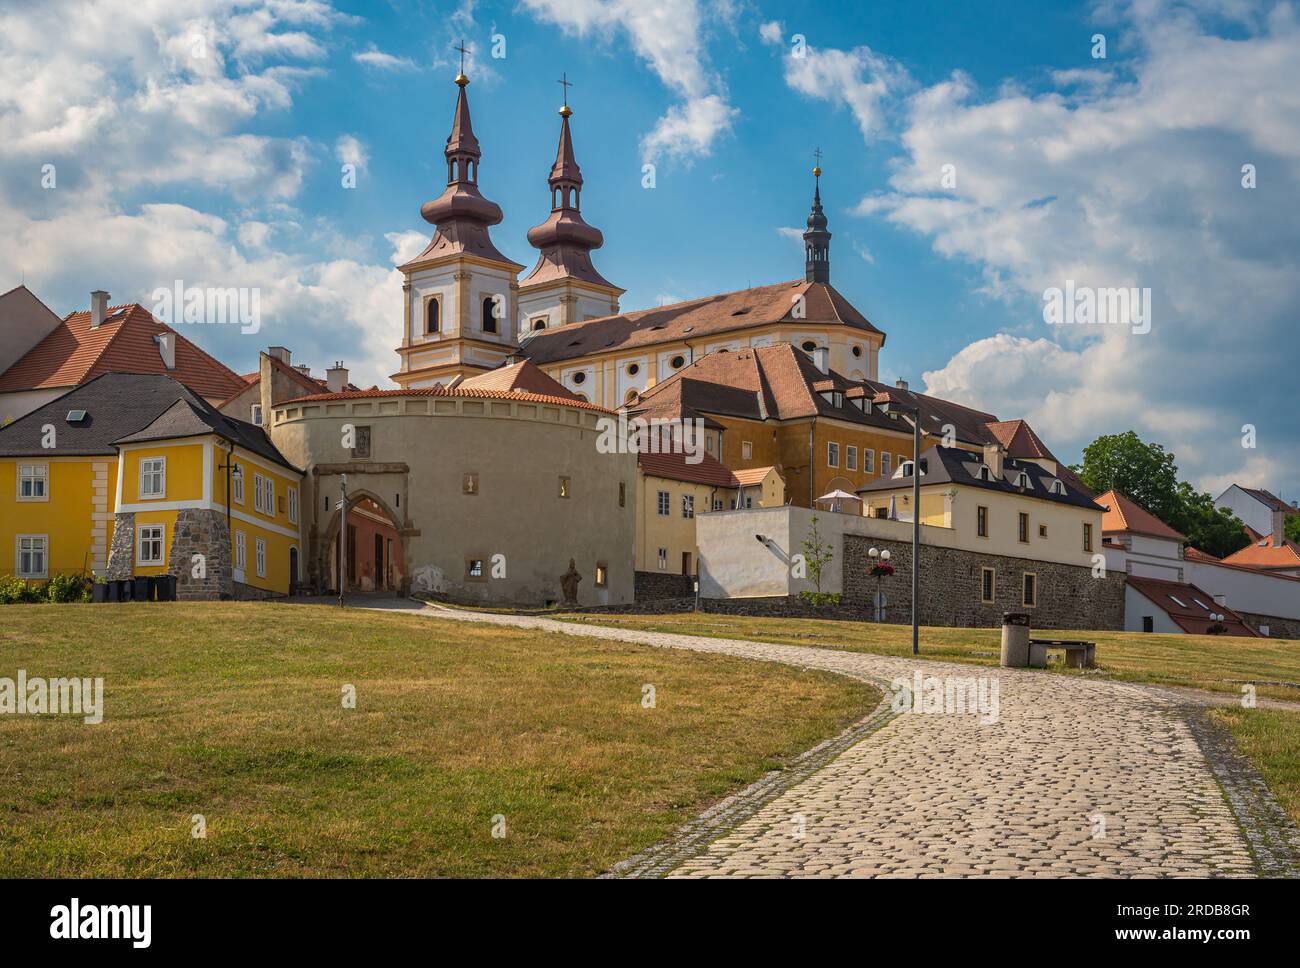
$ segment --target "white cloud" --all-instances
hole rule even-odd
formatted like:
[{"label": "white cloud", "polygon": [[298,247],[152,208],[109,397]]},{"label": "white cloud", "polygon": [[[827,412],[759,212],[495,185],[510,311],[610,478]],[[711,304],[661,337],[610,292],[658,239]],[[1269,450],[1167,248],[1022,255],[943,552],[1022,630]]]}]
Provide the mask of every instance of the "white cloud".
[{"label": "white cloud", "polygon": [[783,40],[783,30],[780,21],[769,21],[761,24],[759,28],[760,39],[765,43],[772,44],[780,44]]},{"label": "white cloud", "polygon": [[377,49],[372,44],[366,51],[356,52],[352,55],[354,61],[368,67],[383,71],[414,71],[419,69],[414,61],[409,58],[396,56]]},{"label": "white cloud", "polygon": [[335,146],[337,160],[343,164],[350,164],[363,169],[368,163],[368,153],[366,147],[354,136],[347,133],[338,137]]},{"label": "white cloud", "polygon": [[[637,56],[641,58],[668,89],[681,98],[681,103],[670,107],[642,141],[642,153],[648,161],[663,155],[680,159],[709,154],[716,139],[729,131],[738,111],[730,105],[720,79],[708,68],[704,40],[704,18],[697,0],[660,0],[654,4],[638,0],[522,0],[522,6],[539,19],[581,37],[594,35],[611,42],[619,33],[625,35]],[[725,22],[731,9],[724,6],[719,15]]]},{"label": "white cloud", "polygon": [[912,86],[911,78],[902,66],[864,46],[847,51],[830,48],[821,49],[807,46],[800,53],[792,49],[784,55],[784,74],[787,85],[802,94],[849,108],[864,138],[872,138],[883,125],[882,109],[888,97]]},{"label": "white cloud", "polygon": [[[1100,434],[1133,429],[1172,448],[1185,475],[1205,485],[1269,472],[1274,487],[1300,488],[1300,427],[1294,419],[1294,306],[1300,302],[1300,232],[1293,215],[1300,188],[1300,32],[1290,7],[1280,4],[1243,35],[1215,36],[1186,9],[1150,3],[1128,11],[1139,50],[1126,65],[1132,80],[1104,82],[1075,72],[1059,80],[1068,88],[1028,94],[1011,86],[984,98],[961,73],[911,96],[901,137],[906,154],[887,194],[867,197],[856,209],[928,236],[937,253],[981,267],[987,292],[1006,300],[1018,333],[977,340],[925,378],[929,389],[1008,416],[1026,416],[1064,457]],[[1143,337],[1112,327],[1048,327],[1040,320],[1042,292],[1068,280],[1085,287],[1138,286],[1153,290],[1153,330]],[[1240,448],[1242,424],[1259,426],[1259,450]],[[1258,189],[1241,187],[1242,164],[1255,163],[1261,176]],[[945,190],[939,176],[945,164],[955,166],[956,186]]]}]

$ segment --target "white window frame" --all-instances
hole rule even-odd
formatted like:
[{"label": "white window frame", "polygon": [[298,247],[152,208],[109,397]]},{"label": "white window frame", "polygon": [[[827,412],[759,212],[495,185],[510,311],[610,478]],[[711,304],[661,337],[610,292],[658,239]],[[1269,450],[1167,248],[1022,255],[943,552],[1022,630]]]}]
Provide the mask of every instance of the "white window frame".
[{"label": "white window frame", "polygon": [[254,478],[254,505],[255,511],[274,517],[275,513],[274,482],[271,478],[255,473]]},{"label": "white window frame", "polygon": [[251,423],[259,427],[263,425],[263,420],[262,405],[258,402],[251,405],[250,413]]},{"label": "white window frame", "polygon": [[875,453],[873,449],[864,448],[862,451],[862,471],[866,474],[874,474],[875,458]]},{"label": "white window frame", "polygon": [[266,541],[259,537],[255,539],[255,563],[257,577],[266,578]]},{"label": "white window frame", "polygon": [[858,448],[854,445],[847,445],[845,452],[845,457],[846,469],[850,471],[856,471],[858,460]]},{"label": "white window frame", "polygon": [[[43,579],[48,577],[49,569],[49,539],[47,534],[17,534],[15,538],[15,549],[14,572],[16,577],[26,579]],[[40,571],[22,569],[22,558],[24,551],[29,555],[40,554],[42,567]],[[30,547],[23,549],[23,542],[28,542]],[[35,545],[36,541],[40,543],[39,550]]]},{"label": "white window frame", "polygon": [[836,442],[827,442],[827,457],[828,467],[835,468],[839,468],[839,444]]},{"label": "white window frame", "polygon": [[291,486],[287,488],[287,513],[289,522],[293,524],[298,524],[298,491],[296,487]]},{"label": "white window frame", "polygon": [[742,460],[748,460],[752,459],[752,441],[742,441]]},{"label": "white window frame", "polygon": [[240,504],[241,506],[245,504],[245,474],[242,465],[236,462],[234,466],[240,469],[240,473],[236,475],[232,472],[231,476],[232,484],[232,495],[234,503]]},{"label": "white window frame", "polygon": [[[49,502],[49,463],[18,464],[18,474],[16,490],[16,499],[20,502]],[[31,483],[33,494],[26,496],[22,493],[24,483]],[[37,482],[40,484],[40,494],[35,494]]]},{"label": "white window frame", "polygon": [[234,568],[241,572],[246,571],[246,533],[241,530],[235,530]]},{"label": "white window frame", "polygon": [[[164,499],[166,495],[166,456],[161,456],[139,458],[139,469],[138,494],[141,500],[149,500]],[[146,480],[156,476],[159,483],[159,489],[155,491],[146,490]],[[146,466],[157,464],[157,469],[146,470]]]},{"label": "white window frame", "polygon": [[692,494],[682,494],[682,515],[683,519],[694,519],[695,515],[695,496]]},{"label": "white window frame", "polygon": [[671,516],[671,492],[664,490],[657,491],[657,516]]},{"label": "white window frame", "polygon": [[887,478],[890,474],[890,467],[892,458],[890,453],[886,451],[881,451],[880,456],[880,475]]},{"label": "white window frame", "polygon": [[[136,565],[146,567],[160,566],[166,564],[166,527],[163,523],[156,524],[142,524],[137,526],[136,539]],[[147,540],[151,544],[156,540],[158,548],[158,553],[157,557],[146,558],[144,549]],[[156,532],[156,537],[148,536]]]},{"label": "white window frame", "polygon": [[667,547],[658,547],[658,569],[662,571],[667,571],[668,552]]}]

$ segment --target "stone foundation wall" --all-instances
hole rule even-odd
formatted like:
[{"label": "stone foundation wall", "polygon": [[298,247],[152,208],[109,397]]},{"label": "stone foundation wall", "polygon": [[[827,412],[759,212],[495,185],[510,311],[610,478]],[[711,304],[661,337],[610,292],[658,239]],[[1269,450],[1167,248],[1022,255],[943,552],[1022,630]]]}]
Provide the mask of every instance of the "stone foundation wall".
[{"label": "stone foundation wall", "polygon": [[[922,545],[919,620],[922,625],[965,627],[1000,627],[1004,612],[1028,612],[1033,628],[1052,629],[1123,630],[1125,575],[1109,573],[1103,578],[1093,578],[1091,568],[980,553],[946,547]],[[846,533],[843,544],[844,604],[869,609],[877,591],[877,580],[868,574],[871,561],[867,552],[871,546],[889,550],[895,575],[878,580],[887,600],[885,622],[910,623],[912,544]],[[1022,575],[1028,571],[1037,575],[1037,605],[1027,608],[1022,605]],[[981,602],[981,569],[987,567],[996,569],[995,602]]]},{"label": "stone foundation wall", "polygon": [[[183,509],[178,512],[171,539],[168,572],[177,576],[177,599],[182,600],[215,600],[230,594],[232,588],[229,533],[225,514],[214,510]],[[200,577],[195,575],[197,563],[193,559],[196,554],[204,555]]]},{"label": "stone foundation wall", "polygon": [[1281,618],[1236,610],[1249,626],[1258,631],[1261,626],[1269,626],[1269,637],[1274,638],[1300,640],[1300,621],[1293,619]]},{"label": "stone foundation wall", "polygon": [[135,517],[134,513],[115,513],[114,529],[105,577],[109,581],[126,579],[132,577],[134,563]]},{"label": "stone foundation wall", "polygon": [[634,602],[639,603],[649,603],[665,600],[694,597],[693,579],[689,576],[655,571],[636,571],[634,575]]}]

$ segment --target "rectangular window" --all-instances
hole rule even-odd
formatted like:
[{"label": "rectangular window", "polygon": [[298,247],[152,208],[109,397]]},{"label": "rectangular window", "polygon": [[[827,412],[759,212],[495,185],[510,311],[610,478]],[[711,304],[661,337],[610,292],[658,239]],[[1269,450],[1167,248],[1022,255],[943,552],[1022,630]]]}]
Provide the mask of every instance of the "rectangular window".
[{"label": "rectangular window", "polygon": [[290,523],[298,524],[298,492],[296,487],[291,487],[287,489],[287,513]]},{"label": "rectangular window", "polygon": [[827,454],[828,466],[834,468],[838,468],[839,464],[839,444],[834,442],[828,442],[828,450]]},{"label": "rectangular window", "polygon": [[258,577],[266,577],[266,547],[264,539],[258,537],[255,542],[256,568],[256,573]]},{"label": "rectangular window", "polygon": [[163,565],[164,526],[160,525],[143,525],[138,527],[137,540],[137,565]]},{"label": "rectangular window", "polygon": [[742,441],[742,460],[752,460],[752,442],[748,441]]},{"label": "rectangular window", "polygon": [[46,578],[48,571],[48,535],[18,535],[16,539],[16,575],[20,578]]},{"label": "rectangular window", "polygon": [[882,451],[880,454],[880,473],[882,477],[888,477],[890,474],[890,466],[891,456],[888,452]]},{"label": "rectangular window", "polygon": [[558,497],[568,499],[571,495],[571,482],[569,477],[565,476],[560,476],[558,486]]},{"label": "rectangular window", "polygon": [[371,426],[355,426],[354,446],[352,450],[352,459],[369,459],[371,455]]},{"label": "rectangular window", "polygon": [[904,455],[899,454],[897,457],[897,461],[896,466],[900,466],[906,461],[910,459]]},{"label": "rectangular window", "polygon": [[273,514],[273,506],[270,502],[271,492],[268,486],[271,482],[263,475],[254,473],[254,505],[255,511],[265,514]]},{"label": "rectangular window", "polygon": [[981,601],[984,603],[993,603],[995,600],[996,584],[995,569],[986,567],[981,569]]},{"label": "rectangular window", "polygon": [[1032,607],[1036,605],[1036,575],[1033,573],[1024,573],[1023,578],[1023,584],[1022,605],[1026,607]]},{"label": "rectangular window", "polygon": [[668,560],[668,551],[666,547],[660,547],[658,550],[658,569],[666,572]]},{"label": "rectangular window", "polygon": [[[234,502],[243,505],[245,502],[245,487],[244,483],[245,475],[242,466],[236,463],[231,471],[231,487]],[[240,472],[238,474],[234,473],[236,469]]]},{"label": "rectangular window", "polygon": [[20,464],[18,468],[18,480],[17,501],[35,501],[39,502],[48,500],[48,464]]},{"label": "rectangular window", "polygon": [[1084,552],[1092,552],[1093,548],[1092,531],[1092,523],[1083,523],[1083,548]]},{"label": "rectangular window", "polygon": [[472,472],[463,474],[462,485],[462,493],[466,495],[475,495],[479,493],[479,474]]},{"label": "rectangular window", "polygon": [[863,449],[862,454],[862,469],[864,473],[869,474],[874,473],[874,450],[870,449]]},{"label": "rectangular window", "polygon": [[1038,529],[1040,538],[1048,538],[1048,529],[1046,524],[1040,524]]},{"label": "rectangular window", "polygon": [[670,492],[661,490],[657,492],[657,512],[659,516],[670,516]]},{"label": "rectangular window", "polygon": [[723,499],[719,498],[714,498],[712,505],[712,509],[715,511],[722,511],[724,508],[724,503]]},{"label": "rectangular window", "polygon": [[242,531],[235,531],[234,567],[241,572],[246,569],[246,534]]},{"label": "rectangular window", "polygon": [[484,563],[482,559],[471,558],[466,560],[466,579],[480,581],[485,580],[484,569]]},{"label": "rectangular window", "polygon": [[1022,512],[1018,514],[1019,526],[1018,540],[1023,543],[1028,543],[1029,539],[1029,517],[1027,513]]},{"label": "rectangular window", "polygon": [[694,499],[694,495],[684,494],[682,498],[682,517],[686,519],[691,519],[695,516]]},{"label": "rectangular window", "polygon": [[977,506],[977,536],[982,537],[988,537],[988,508],[985,506]]},{"label": "rectangular window", "polygon": [[165,496],[165,458],[142,458],[140,462],[139,498],[160,498]]},{"label": "rectangular window", "polygon": [[852,471],[857,470],[857,465],[858,447],[850,445],[846,449],[846,469]]},{"label": "rectangular window", "polygon": [[595,586],[603,588],[608,586],[608,567],[606,563],[602,562],[596,563],[595,578]]},{"label": "rectangular window", "polygon": [[263,421],[262,404],[251,404],[251,422],[257,426],[261,426]]}]

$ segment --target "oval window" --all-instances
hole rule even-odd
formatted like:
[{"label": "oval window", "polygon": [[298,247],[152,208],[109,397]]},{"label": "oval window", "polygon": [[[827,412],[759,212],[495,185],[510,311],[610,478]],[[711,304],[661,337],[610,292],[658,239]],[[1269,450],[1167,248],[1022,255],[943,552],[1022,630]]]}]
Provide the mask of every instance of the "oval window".
[{"label": "oval window", "polygon": [[681,355],[675,355],[670,361],[670,366],[674,369],[678,369],[685,365],[685,358]]},{"label": "oval window", "polygon": [[813,341],[805,341],[802,345],[802,349],[807,352],[811,353],[817,349],[817,344]]},{"label": "oval window", "polygon": [[582,384],[586,378],[586,373],[582,371],[572,374],[572,382],[575,384]]},{"label": "oval window", "polygon": [[635,363],[632,363],[627,366],[627,371],[628,375],[634,376],[638,374],[640,369],[639,364]]},{"label": "oval window", "polygon": [[852,353],[854,357],[861,357],[862,353],[862,347],[858,345],[854,345],[852,349]]}]

